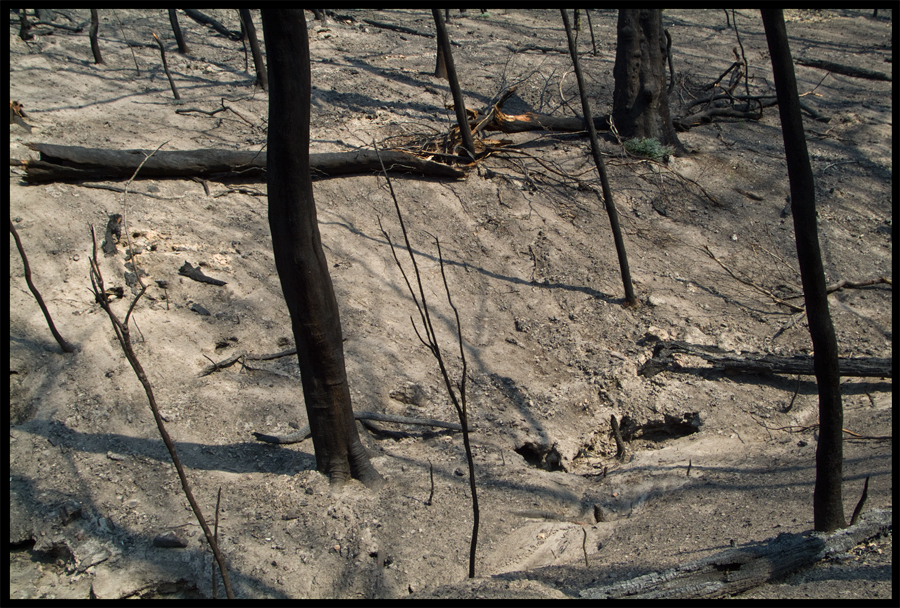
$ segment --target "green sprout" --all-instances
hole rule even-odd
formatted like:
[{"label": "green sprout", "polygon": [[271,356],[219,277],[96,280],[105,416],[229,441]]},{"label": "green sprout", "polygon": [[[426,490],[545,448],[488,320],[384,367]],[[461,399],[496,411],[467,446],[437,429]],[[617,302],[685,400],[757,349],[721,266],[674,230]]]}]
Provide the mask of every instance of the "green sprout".
[{"label": "green sprout", "polygon": [[668,156],[674,154],[674,148],[662,145],[657,138],[636,138],[624,142],[624,146],[627,151],[634,155],[659,161],[663,160]]}]

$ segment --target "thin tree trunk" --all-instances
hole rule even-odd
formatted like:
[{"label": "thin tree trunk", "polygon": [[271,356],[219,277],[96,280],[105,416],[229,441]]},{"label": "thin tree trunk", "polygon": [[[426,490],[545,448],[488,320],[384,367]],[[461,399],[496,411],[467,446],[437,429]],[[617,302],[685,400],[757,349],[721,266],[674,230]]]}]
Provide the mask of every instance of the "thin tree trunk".
[{"label": "thin tree trunk", "polygon": [[178,52],[183,55],[187,55],[189,51],[179,24],[178,21],[176,9],[168,9],[168,14],[173,31],[178,47]]},{"label": "thin tree trunk", "polygon": [[438,40],[437,50],[436,66],[434,76],[441,79],[448,80],[446,64],[443,52],[443,47]]},{"label": "thin tree trunk", "polygon": [[318,470],[330,478],[332,485],[341,485],[355,477],[371,488],[379,487],[385,482],[371,463],[358,435],[352,409],[345,367],[339,312],[320,237],[309,166],[310,111],[310,68],[306,20],[302,9],[288,10],[263,9],[262,15],[270,79],[269,106],[268,168],[267,173],[270,229],[276,266],[291,318],[308,418],[311,429]]},{"label": "thin tree trunk", "polygon": [[267,72],[260,49],[256,32],[249,9],[239,9],[240,18],[247,35],[250,45],[257,73],[257,77],[256,84],[264,90],[268,91],[268,85]]},{"label": "thin tree trunk", "polygon": [[91,23],[89,36],[92,52],[95,60],[95,64],[106,64],[102,58],[98,40],[99,22],[99,18],[97,9],[90,9],[91,15]]},{"label": "thin tree trunk", "polygon": [[[606,209],[610,220],[624,287],[626,306],[637,306],[638,302],[634,293],[624,242],[619,224],[617,211],[612,196],[611,190],[599,147],[599,141],[593,120],[584,120],[590,134],[592,153],[600,176]],[[575,40],[565,9],[560,9],[567,36],[570,51],[580,92],[584,117],[591,117],[592,113],[587,95],[576,47]]]},{"label": "thin tree trunk", "polygon": [[807,150],[792,59],[781,9],[766,9],[761,12],[771,59],[781,122],[790,186],[796,245],[811,337],[814,349],[814,366],[819,395],[819,437],[816,453],[816,481],[813,499],[815,531],[827,532],[846,527],[842,499],[842,437],[843,417],[837,343],[827,301],[826,281],[818,239],[814,181]]},{"label": "thin tree trunk", "polygon": [[449,82],[454,101],[455,110],[460,130],[463,146],[474,159],[475,153],[474,144],[465,109],[464,100],[460,89],[451,49],[449,36],[443,18],[439,9],[432,9],[437,33],[438,44],[442,49]]}]

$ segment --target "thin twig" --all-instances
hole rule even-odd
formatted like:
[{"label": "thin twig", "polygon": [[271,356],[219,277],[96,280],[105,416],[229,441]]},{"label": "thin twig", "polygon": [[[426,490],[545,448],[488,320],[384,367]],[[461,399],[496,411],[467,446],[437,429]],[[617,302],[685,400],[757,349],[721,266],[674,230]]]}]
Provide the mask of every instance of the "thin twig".
[{"label": "thin twig", "polygon": [[732,277],[736,280],[770,297],[777,303],[788,307],[797,312],[801,312],[805,309],[785,301],[772,293],[772,292],[748,280],[742,278],[738,276],[712,253],[708,246],[705,244],[703,250]]},{"label": "thin twig", "polygon": [[[461,327],[458,310],[453,303],[446,276],[439,240],[435,236],[441,273],[448,301],[455,314],[462,370],[461,378],[456,384],[460,396],[454,390],[442,355],[426,301],[421,277],[409,239],[398,201],[385,167],[382,161],[382,169],[386,178],[398,217],[406,246],[415,272],[421,304],[416,300],[416,296],[396,255],[392,241],[388,238],[394,258],[400,268],[424,324],[425,338],[419,337],[436,359],[446,388],[460,421],[469,472],[470,489],[472,494],[473,526],[470,548],[469,565],[469,578],[475,578],[475,559],[480,516],[476,487],[474,463],[469,436],[467,413],[466,387],[467,369]],[[375,145],[376,154],[379,151]]]},{"label": "thin twig", "polygon": [[24,266],[24,277],[29,288],[36,300],[48,324],[50,331],[60,346],[64,353],[72,353],[77,351],[76,347],[66,341],[57,330],[50,314],[44,302],[42,297],[33,282],[29,263],[17,232],[13,224],[12,220],[10,220],[10,231],[13,236]]},{"label": "thin twig", "polygon": [[[132,347],[129,326],[129,319],[137,303],[147,290],[147,286],[142,282],[129,236],[129,247],[132,251],[132,261],[141,289],[132,302],[125,317],[124,324],[111,309],[97,258],[97,245],[94,227],[90,226],[94,254],[89,258],[91,287],[96,301],[107,314],[110,320],[117,338],[129,363],[133,369],[144,389],[161,437],[166,446],[181,482],[182,488],[214,554],[220,569],[228,598],[233,600],[234,596],[224,558],[212,533],[192,492],[183,467],[160,414],[150,382]],[[145,158],[132,177],[125,185],[125,203],[127,204],[127,187],[135,178],[143,165],[153,154],[156,150]]]},{"label": "thin twig", "polygon": [[118,16],[118,15],[114,8],[112,11],[119,25],[121,34],[123,39],[131,52],[135,66],[138,79],[140,76],[140,72],[134,51],[132,45],[128,44],[125,35],[124,28],[121,21]]}]

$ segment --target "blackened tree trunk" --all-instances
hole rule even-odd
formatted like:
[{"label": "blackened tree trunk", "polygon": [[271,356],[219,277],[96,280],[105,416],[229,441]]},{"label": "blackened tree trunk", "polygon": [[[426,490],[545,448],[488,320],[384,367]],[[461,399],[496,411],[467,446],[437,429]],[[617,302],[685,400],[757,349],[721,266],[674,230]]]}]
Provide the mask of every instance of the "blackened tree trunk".
[{"label": "blackened tree trunk", "polygon": [[448,80],[447,70],[446,65],[445,59],[443,53],[443,47],[438,41],[437,49],[437,53],[436,66],[434,76],[441,79]]},{"label": "blackened tree trunk", "polygon": [[807,150],[792,59],[781,9],[767,9],[761,11],[772,63],[788,169],[796,244],[810,333],[814,349],[814,366],[819,395],[819,437],[816,453],[816,481],[813,500],[815,531],[827,532],[846,527],[842,499],[842,424],[843,418],[837,344],[827,302],[826,282],[818,239],[815,200],[815,187]]},{"label": "blackened tree trunk", "polygon": [[95,64],[106,64],[102,58],[98,40],[99,20],[98,11],[95,9],[90,9],[91,15],[91,24],[89,32],[89,35],[92,52],[95,60]]},{"label": "blackened tree trunk", "polygon": [[178,47],[178,52],[183,55],[187,55],[189,52],[182,31],[178,22],[177,13],[175,9],[168,9],[169,18]]},{"label": "blackened tree trunk", "polygon": [[267,176],[270,226],[275,262],[292,323],[309,423],[311,428],[318,470],[329,476],[332,485],[341,485],[353,477],[372,488],[380,487],[384,480],[371,464],[358,435],[352,409],[345,368],[339,312],[319,233],[309,165],[310,107],[310,63],[306,21],[302,10],[264,10],[262,14],[269,73],[269,115]]},{"label": "blackened tree trunk", "polygon": [[468,121],[463,98],[459,84],[451,50],[449,36],[443,18],[439,9],[432,9],[437,35],[438,44],[442,51],[447,73],[447,77],[454,101],[454,106],[460,130],[463,146],[473,158],[475,154],[474,143]]},{"label": "blackened tree trunk", "polygon": [[592,153],[599,173],[606,209],[610,220],[624,288],[626,306],[633,307],[639,304],[634,293],[625,247],[609,182],[599,147],[599,142],[594,121],[590,119],[592,113],[577,52],[576,40],[569,23],[566,9],[560,9],[562,18],[566,32],[569,47],[579,88],[585,122],[590,136]]},{"label": "blackened tree trunk", "polygon": [[669,110],[666,83],[666,40],[663,31],[661,9],[620,9],[617,27],[617,46],[614,70],[613,120],[618,131],[624,138],[655,138],[665,145],[673,146],[678,153],[683,153],[684,149],[675,132]]},{"label": "blackened tree trunk", "polygon": [[262,56],[255,29],[249,9],[239,9],[240,18],[247,35],[251,49],[257,73],[256,85],[261,87],[264,90],[268,90],[268,86],[267,71]]}]

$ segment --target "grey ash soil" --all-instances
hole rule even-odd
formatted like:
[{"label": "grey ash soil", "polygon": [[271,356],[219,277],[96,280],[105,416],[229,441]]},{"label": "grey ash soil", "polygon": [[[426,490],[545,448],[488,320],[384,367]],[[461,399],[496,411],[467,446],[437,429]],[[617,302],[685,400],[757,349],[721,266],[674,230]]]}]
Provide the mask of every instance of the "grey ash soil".
[{"label": "grey ash soil", "polygon": [[[618,264],[585,136],[530,132],[503,137],[530,154],[494,154],[458,181],[407,176],[393,178],[446,353],[456,352],[452,312],[446,303],[431,233],[441,238],[450,290],[462,317],[481,518],[475,581],[466,580],[472,515],[462,438],[457,432],[383,425],[407,437],[379,437],[360,427],[364,443],[389,484],[376,494],[354,482],[335,492],[316,470],[310,441],[285,447],[258,444],[250,432],[287,433],[306,422],[296,364],[291,358],[237,365],[201,378],[203,368],[241,352],[274,353],[293,346],[288,319],[270,249],[264,182],[200,184],[189,180],[136,180],[130,196],[69,182],[28,185],[10,168],[10,214],[60,332],[82,350],[62,357],[25,283],[21,261],[10,238],[10,598],[211,597],[209,549],[186,503],[142,392],[89,288],[90,222],[102,233],[110,213],[124,214],[150,289],[135,310],[138,353],[208,520],[221,487],[220,536],[236,592],[241,598],[559,598],[739,546],[812,529],[818,395],[811,376],[726,375],[692,359],[649,379],[636,373],[661,338],[731,349],[792,355],[812,350],[804,318],[784,330],[793,313],[724,271],[704,246],[741,278],[785,298],[800,290],[778,111],[770,107],[760,121],[724,121],[680,134],[691,154],[656,165],[625,156],[614,138],[602,142],[641,308],[623,309]],[[24,44],[10,22],[10,99],[22,102],[34,132],[10,125],[10,157],[33,158],[29,141],[119,149],[260,149],[266,142],[267,94],[255,88],[240,46],[181,16],[192,55],[177,55],[165,10],[118,10],[141,71],[139,78],[112,11],[100,10],[103,67],[92,64],[87,35],[59,30]],[[396,242],[400,232],[383,176],[363,175],[314,182],[320,225],[340,308],[355,409],[455,421],[436,366],[409,326],[414,309],[378,224],[380,218]],[[399,146],[447,133],[452,119],[447,84],[432,77],[435,39],[368,26],[364,18],[433,32],[429,11],[344,10],[349,19],[309,22],[312,62],[312,152],[347,151],[372,144]],[[818,201],[820,236],[828,281],[892,278],[892,85],[796,66],[800,92],[830,123],[804,118]],[[505,109],[568,116],[580,107],[567,54],[524,50],[529,45],[565,49],[559,14],[552,10],[493,10],[483,19],[473,10],[449,24],[467,105],[482,111],[512,84],[519,88]],[[848,518],[869,475],[868,508],[892,508],[892,379],[844,378],[845,428],[868,439],[846,436],[843,505]],[[793,54],[891,73],[891,10],[786,11]],[[892,598],[892,540],[890,535],[741,595],[754,598]],[[679,80],[671,102],[675,114],[730,65],[736,40],[721,11],[665,11]],[[892,357],[892,289],[881,285],[833,293],[829,300],[842,356]],[[592,11],[599,55],[592,55],[586,30],[578,41],[596,115],[611,111],[616,12]],[[759,14],[739,10],[737,19],[756,94],[772,94],[770,63]],[[125,288],[113,309],[123,317],[131,298],[124,244],[116,255],[99,257],[107,285]],[[684,436],[636,432],[649,424],[689,413],[700,422],[698,432]],[[174,106],[152,37],[161,34],[184,105]],[[627,417],[629,460],[618,463],[609,416]],[[186,261],[226,286],[199,283],[177,274]],[[208,14],[237,30],[237,11],[210,10]],[[234,112],[176,113],[179,108],[220,109],[223,97]],[[88,20],[87,10],[68,10],[77,22]]]}]

